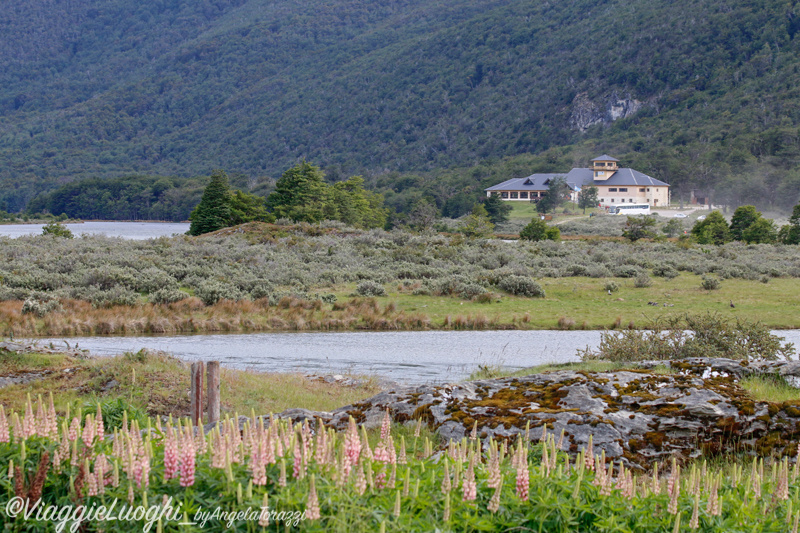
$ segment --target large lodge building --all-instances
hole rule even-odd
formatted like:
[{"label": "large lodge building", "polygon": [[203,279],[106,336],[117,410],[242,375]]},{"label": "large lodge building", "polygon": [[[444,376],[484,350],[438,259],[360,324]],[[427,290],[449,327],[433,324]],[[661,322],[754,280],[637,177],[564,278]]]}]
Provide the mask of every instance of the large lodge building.
[{"label": "large lodge building", "polygon": [[668,206],[670,197],[668,184],[629,168],[619,168],[619,160],[606,155],[591,159],[591,168],[574,168],[567,173],[535,174],[522,178],[514,178],[485,189],[487,196],[498,195],[501,199],[511,201],[537,201],[548,191],[551,180],[558,177],[564,178],[571,190],[571,200],[576,201],[580,190],[584,187],[595,186],[598,190],[599,206],[606,208],[623,204],[648,204],[653,207]]}]

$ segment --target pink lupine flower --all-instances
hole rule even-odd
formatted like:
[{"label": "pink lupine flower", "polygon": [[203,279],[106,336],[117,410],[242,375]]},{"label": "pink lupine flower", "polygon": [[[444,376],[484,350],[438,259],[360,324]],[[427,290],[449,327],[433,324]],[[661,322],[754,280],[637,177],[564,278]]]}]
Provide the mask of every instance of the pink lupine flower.
[{"label": "pink lupine flower", "polygon": [[99,454],[95,461],[94,468],[94,474],[96,481],[99,495],[105,493],[105,486],[107,483],[105,476],[107,468],[107,463],[106,458],[104,454]]},{"label": "pink lupine flower", "polygon": [[271,433],[267,432],[265,438],[264,454],[263,459],[264,464],[276,464],[276,457],[274,449],[274,441]]},{"label": "pink lupine flower", "polygon": [[585,454],[585,465],[588,470],[594,471],[595,460],[593,450],[593,436],[590,434]]},{"label": "pink lupine flower", "polygon": [[96,425],[92,419],[92,415],[87,414],[85,419],[85,423],[81,437],[85,447],[89,448],[92,447],[95,435]]},{"label": "pink lupine flower", "polygon": [[164,453],[164,481],[177,477],[178,465],[179,460],[178,453],[178,446],[176,437],[173,429],[171,426],[167,426],[164,441],[164,445],[163,449]]},{"label": "pink lupine flower", "polygon": [[193,485],[195,480],[195,464],[196,454],[194,443],[191,434],[189,433],[190,429],[187,428],[185,438],[181,438],[180,461],[179,469],[180,481],[180,486],[185,487]]},{"label": "pink lupine flower", "polygon": [[48,434],[48,423],[46,414],[41,395],[39,395],[37,402],[37,413],[35,421],[35,426],[36,434],[45,438]]},{"label": "pink lupine flower", "polygon": [[304,472],[302,455],[301,448],[298,442],[295,442],[294,450],[293,455],[293,476],[295,479],[299,479],[303,477]]},{"label": "pink lupine flower", "polygon": [[89,460],[85,458],[84,463],[85,476],[87,487],[87,495],[91,497],[92,496],[96,496],[98,493],[97,481],[95,476],[90,472],[89,467]]},{"label": "pink lupine flower", "polygon": [[24,433],[20,419],[17,413],[14,411],[12,416],[13,422],[13,439],[15,443],[19,442],[20,440],[25,438]]},{"label": "pink lupine flower", "polygon": [[321,419],[318,419],[318,426],[315,441],[315,460],[318,464],[323,465],[326,463],[327,455],[327,433]]},{"label": "pink lupine flower", "polygon": [[370,447],[366,431],[362,425],[361,449],[361,453],[367,460],[372,461],[373,457],[372,449]]},{"label": "pink lupine flower", "polygon": [[345,466],[345,476],[349,475],[350,469],[353,465],[357,464],[361,450],[361,443],[355,421],[352,416],[349,419],[349,423],[344,442],[344,454],[347,459]]},{"label": "pink lupine flower", "polygon": [[529,494],[529,475],[527,459],[523,457],[519,462],[517,467],[516,484],[516,489],[518,497],[523,501],[527,501]]},{"label": "pink lupine flower", "polygon": [[5,443],[11,442],[10,441],[9,424],[3,407],[4,406],[0,405],[0,442]]},{"label": "pink lupine flower", "polygon": [[401,436],[401,447],[399,455],[397,457],[397,463],[403,465],[407,464],[407,454],[404,436]]},{"label": "pink lupine flower", "polygon": [[667,490],[670,498],[668,506],[668,512],[671,514],[676,515],[678,511],[678,499],[680,492],[680,466],[676,465],[668,482]]},{"label": "pink lupine flower", "polygon": [[441,490],[443,494],[448,494],[452,488],[449,469],[448,461],[445,457],[444,466],[444,475],[441,486]]},{"label": "pink lupine flower", "polygon": [[50,391],[49,398],[49,404],[47,416],[47,432],[51,439],[56,440],[58,439],[58,422],[57,417],[54,406],[53,395]]},{"label": "pink lupine flower", "polygon": [[497,489],[502,482],[502,478],[499,463],[499,456],[497,452],[494,452],[489,460],[488,471],[488,477],[487,486],[490,488]]},{"label": "pink lupine flower", "polygon": [[355,487],[359,495],[363,495],[365,492],[367,487],[367,483],[363,468],[363,464],[359,463],[356,468]]},{"label": "pink lupine flower", "polygon": [[318,498],[315,485],[315,477],[313,473],[311,476],[310,490],[307,502],[307,507],[304,514],[304,518],[311,520],[317,520],[321,518],[321,515]]},{"label": "pink lupine flower", "polygon": [[383,442],[389,437],[391,429],[391,419],[388,408],[385,410],[385,415],[382,421],[380,437]]},{"label": "pink lupine flower", "polygon": [[265,452],[262,451],[265,445],[264,441],[255,442],[255,448],[250,455],[250,469],[253,474],[253,485],[267,485],[267,472],[264,463],[264,458]]},{"label": "pink lupine flower", "polygon": [[36,421],[33,412],[30,396],[29,394],[26,405],[25,415],[22,421],[22,430],[23,438],[28,439],[36,434]]},{"label": "pink lupine flower", "polygon": [[69,429],[68,434],[69,440],[73,442],[77,440],[80,430],[80,422],[77,417],[73,417]]},{"label": "pink lupine flower", "polygon": [[477,494],[477,486],[474,471],[473,461],[470,461],[467,471],[462,484],[462,493],[463,501],[475,501]]},{"label": "pink lupine flower", "polygon": [[691,518],[689,524],[689,528],[693,530],[699,528],[699,493],[696,493],[694,499],[694,504],[692,513]]},{"label": "pink lupine flower", "polygon": [[376,462],[389,463],[391,458],[389,453],[386,447],[386,445],[382,440],[376,447],[374,451],[373,457]]}]

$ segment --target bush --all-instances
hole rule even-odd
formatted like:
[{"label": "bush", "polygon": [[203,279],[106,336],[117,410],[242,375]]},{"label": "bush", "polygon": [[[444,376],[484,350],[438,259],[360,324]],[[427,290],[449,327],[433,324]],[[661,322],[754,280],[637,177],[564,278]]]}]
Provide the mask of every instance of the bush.
[{"label": "bush", "polygon": [[619,286],[616,282],[612,281],[607,281],[604,286],[605,291],[613,293],[619,291]]},{"label": "bush", "polygon": [[150,302],[158,304],[167,304],[177,302],[185,299],[189,297],[189,295],[181,290],[165,288],[164,289],[160,289],[150,294]]},{"label": "bush", "polygon": [[545,293],[542,287],[532,279],[527,277],[515,275],[510,275],[499,280],[498,287],[514,295],[530,297],[545,297]]},{"label": "bush", "polygon": [[205,305],[212,305],[223,299],[238,301],[244,298],[244,294],[236,287],[229,283],[226,283],[215,280],[207,280],[200,283],[195,290],[195,295],[202,300]]},{"label": "bush", "polygon": [[[547,239],[547,235],[548,227],[545,221],[535,216],[531,221],[520,233],[520,240],[539,241]],[[550,239],[554,241],[558,239]]]},{"label": "bush", "polygon": [[34,297],[29,297],[24,302],[21,310],[22,314],[33,314],[40,318],[52,312],[59,312],[63,310],[61,304],[56,300],[41,301]]},{"label": "bush", "polygon": [[561,241],[561,235],[560,231],[558,227],[553,226],[546,229],[545,238],[551,241]]},{"label": "bush", "polygon": [[670,265],[659,265],[652,268],[653,275],[659,277],[663,277],[667,279],[673,279],[679,276],[679,272],[675,268]]},{"label": "bush", "polygon": [[589,349],[579,351],[582,360],[634,361],[683,359],[693,357],[720,357],[744,360],[765,360],[790,359],[794,354],[794,346],[790,343],[782,344],[783,338],[773,335],[768,328],[757,322],[725,319],[715,314],[674,316],[658,319],[647,325],[646,330],[628,330],[616,333],[606,332],[602,334],[600,344],[596,351]]},{"label": "bush", "polygon": [[64,238],[72,239],[74,236],[72,232],[65,226],[59,222],[51,222],[43,226],[42,231],[42,235],[48,235],[57,237]]},{"label": "bush", "polygon": [[385,288],[380,284],[376,282],[370,280],[366,280],[358,284],[355,291],[357,295],[366,297],[385,296],[386,294]]},{"label": "bush", "polygon": [[635,278],[634,283],[634,287],[639,288],[644,288],[652,286],[652,281],[650,277],[646,274],[642,273]]},{"label": "bush", "polygon": [[712,290],[716,290],[720,288],[720,283],[719,278],[708,276],[703,276],[701,285],[703,289],[710,291]]},{"label": "bush", "polygon": [[471,300],[487,292],[487,290],[482,286],[475,283],[470,283],[463,286],[459,292],[459,296],[462,298]]}]

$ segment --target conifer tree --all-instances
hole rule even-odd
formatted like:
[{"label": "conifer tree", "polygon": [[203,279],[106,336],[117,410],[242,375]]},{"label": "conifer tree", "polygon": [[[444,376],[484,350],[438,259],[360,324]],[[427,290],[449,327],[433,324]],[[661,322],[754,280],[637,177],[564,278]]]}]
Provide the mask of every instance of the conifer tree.
[{"label": "conifer tree", "polygon": [[200,202],[191,213],[189,235],[199,235],[215,231],[228,226],[231,218],[230,192],[227,175],[223,170],[215,170],[211,176],[211,180],[204,192]]}]

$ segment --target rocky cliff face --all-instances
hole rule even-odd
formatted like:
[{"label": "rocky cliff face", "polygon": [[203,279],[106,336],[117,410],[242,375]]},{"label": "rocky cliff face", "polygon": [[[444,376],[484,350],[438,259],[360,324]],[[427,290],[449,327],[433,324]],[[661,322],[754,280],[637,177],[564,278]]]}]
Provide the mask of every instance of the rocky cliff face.
[{"label": "rocky cliff face", "polygon": [[633,115],[643,106],[643,102],[632,98],[628,95],[621,97],[615,93],[602,98],[599,103],[591,100],[586,93],[580,93],[573,99],[570,120],[570,127],[583,132],[593,125],[601,123],[607,124],[619,119],[628,117]]},{"label": "rocky cliff face", "polygon": [[665,363],[670,373],[652,371],[657,366],[665,366],[664,362],[642,364],[634,370],[614,372],[561,371],[520,377],[477,381],[451,385],[399,388],[382,393],[363,402],[327,413],[290,410],[279,415],[297,420],[320,417],[328,424],[344,429],[351,414],[360,423],[378,426],[387,408],[396,422],[402,423],[422,419],[445,439],[460,440],[474,431],[485,442],[491,437],[502,439],[529,432],[529,438],[538,439],[544,430],[565,434],[560,448],[575,454],[587,446],[591,435],[596,448],[604,449],[607,457],[622,460],[633,466],[646,466],[655,461],[674,456],[687,458],[736,450],[757,453],[793,453],[800,435],[800,402],[771,403],[754,401],[737,382],[750,373],[780,374],[791,380],[800,378],[800,362],[745,363],[726,359],[696,359]]}]

